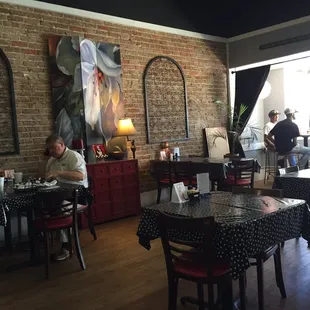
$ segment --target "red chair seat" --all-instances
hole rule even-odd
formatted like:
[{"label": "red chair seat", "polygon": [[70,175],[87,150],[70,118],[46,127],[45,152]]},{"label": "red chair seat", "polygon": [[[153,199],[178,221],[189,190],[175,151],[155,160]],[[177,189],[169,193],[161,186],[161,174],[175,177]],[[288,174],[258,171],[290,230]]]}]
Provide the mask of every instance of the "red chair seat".
[{"label": "red chair seat", "polygon": [[[58,229],[65,228],[73,224],[73,218],[71,217],[59,217],[57,218],[47,218],[45,221],[47,229]],[[36,228],[42,230],[43,228],[43,224],[41,220],[40,219],[35,221]]]},{"label": "red chair seat", "polygon": [[[202,264],[198,263],[195,263],[191,261],[179,260],[177,260],[174,265],[174,268],[175,272],[198,278],[205,278],[209,275],[207,275],[206,266]],[[213,276],[218,277],[223,275],[229,272],[230,270],[229,264],[225,262],[220,262],[212,269],[213,273]]]},{"label": "red chair seat", "polygon": [[251,179],[239,179],[235,180],[234,176],[229,176],[225,179],[225,183],[229,184],[230,185],[236,185],[234,184],[241,185],[250,185],[251,183]]},{"label": "red chair seat", "polygon": [[163,178],[162,180],[161,178],[159,182],[161,183],[170,184],[170,182],[174,183],[178,181],[177,180],[173,178],[171,180],[168,178]]}]

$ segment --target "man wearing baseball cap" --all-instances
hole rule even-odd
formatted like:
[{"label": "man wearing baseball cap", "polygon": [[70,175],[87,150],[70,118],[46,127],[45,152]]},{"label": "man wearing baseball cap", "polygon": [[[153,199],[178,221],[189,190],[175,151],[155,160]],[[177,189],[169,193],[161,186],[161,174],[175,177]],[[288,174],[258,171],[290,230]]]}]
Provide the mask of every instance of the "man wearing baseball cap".
[{"label": "man wearing baseball cap", "polygon": [[269,116],[270,120],[264,127],[264,134],[267,135],[273,128],[276,124],[278,120],[278,115],[282,114],[278,111],[276,110],[272,110],[268,113],[268,118]]},{"label": "man wearing baseball cap", "polygon": [[[310,147],[307,147],[297,144],[297,137],[300,136],[299,129],[297,125],[293,121],[295,118],[295,113],[297,112],[295,109],[287,108],[284,112],[286,119],[277,123],[271,131],[267,134],[267,139],[272,139],[273,135],[274,137],[276,151],[282,154],[286,153],[303,154],[299,161],[299,168],[304,169],[307,162],[308,162],[310,155]],[[295,155],[291,154],[288,159],[290,163],[290,165],[294,165],[294,156]]]},{"label": "man wearing baseball cap", "polygon": [[276,124],[278,120],[278,116],[280,113],[280,112],[276,110],[271,110],[268,114],[268,118],[269,116],[270,120],[264,127],[264,139],[265,145],[268,149],[275,150],[274,140],[273,139],[271,140],[267,139],[267,136],[272,129],[273,129]]}]

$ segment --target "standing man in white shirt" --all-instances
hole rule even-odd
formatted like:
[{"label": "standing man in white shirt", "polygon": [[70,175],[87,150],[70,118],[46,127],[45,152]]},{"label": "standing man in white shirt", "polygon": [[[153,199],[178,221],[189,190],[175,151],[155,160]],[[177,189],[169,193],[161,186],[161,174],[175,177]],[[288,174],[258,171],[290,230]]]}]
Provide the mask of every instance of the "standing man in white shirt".
[{"label": "standing man in white shirt", "polygon": [[[88,187],[87,171],[86,166],[84,159],[80,154],[75,151],[69,149],[65,146],[64,141],[59,135],[53,134],[46,139],[46,147],[48,151],[49,156],[51,156],[47,163],[45,170],[47,179],[56,179],[58,182],[71,184],[82,185]],[[59,252],[52,256],[54,260],[64,260],[69,257],[69,248],[68,237],[66,231],[61,231],[60,235],[61,239],[62,246]]]}]

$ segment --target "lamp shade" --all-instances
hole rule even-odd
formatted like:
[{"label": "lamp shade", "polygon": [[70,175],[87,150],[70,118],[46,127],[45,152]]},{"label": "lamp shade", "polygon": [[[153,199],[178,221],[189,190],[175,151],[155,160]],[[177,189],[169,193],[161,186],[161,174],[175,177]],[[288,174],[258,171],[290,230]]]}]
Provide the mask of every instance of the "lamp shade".
[{"label": "lamp shade", "polygon": [[124,136],[135,135],[137,132],[133,125],[132,120],[129,118],[125,118],[123,119],[119,119],[118,123],[118,127],[116,132],[115,135],[116,136]]}]

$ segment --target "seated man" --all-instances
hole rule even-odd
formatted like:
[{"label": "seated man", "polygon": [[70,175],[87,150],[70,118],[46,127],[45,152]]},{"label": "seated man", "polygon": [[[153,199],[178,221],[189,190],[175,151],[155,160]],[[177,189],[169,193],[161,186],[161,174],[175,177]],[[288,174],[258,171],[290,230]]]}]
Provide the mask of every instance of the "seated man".
[{"label": "seated man", "polygon": [[[286,116],[286,119],[277,123],[267,136],[268,139],[272,139],[272,135],[275,137],[275,141],[276,151],[280,153],[287,153],[291,152],[297,154],[303,154],[299,161],[299,168],[304,169],[306,164],[309,159],[310,153],[310,147],[307,147],[297,144],[296,139],[300,135],[298,126],[292,121],[295,119],[295,113],[298,112],[293,109],[287,108],[284,112]],[[294,165],[294,162],[292,160],[292,155],[289,158],[290,165]]]},{"label": "seated man", "polygon": [[266,148],[271,150],[275,150],[274,140],[272,137],[272,140],[268,139],[267,137],[269,133],[274,127],[276,124],[278,120],[279,111],[273,110],[271,110],[268,115],[268,116],[270,120],[264,127],[264,140]]},{"label": "seated man", "polygon": [[[63,138],[57,135],[53,134],[46,139],[46,147],[51,158],[47,161],[45,172],[46,170],[46,179],[55,179],[61,183],[67,183],[71,184],[82,185],[88,188],[88,182],[87,175],[86,164],[82,156],[78,153],[74,151],[67,148],[64,143]],[[61,231],[61,238],[62,246],[59,252],[53,258],[56,260],[64,260],[69,257],[69,248],[68,237],[65,231]]]}]

